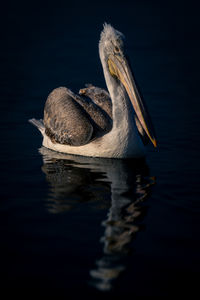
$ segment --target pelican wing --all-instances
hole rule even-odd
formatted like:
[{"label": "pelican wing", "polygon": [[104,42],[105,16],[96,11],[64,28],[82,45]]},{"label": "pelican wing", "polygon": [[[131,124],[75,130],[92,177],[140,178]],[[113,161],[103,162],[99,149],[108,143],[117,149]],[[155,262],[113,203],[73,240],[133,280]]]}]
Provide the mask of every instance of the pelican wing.
[{"label": "pelican wing", "polygon": [[45,132],[50,138],[52,142],[57,143],[70,145],[77,146],[84,145],[90,141],[93,133],[93,127],[85,112],[82,108],[73,98],[71,91],[63,87],[60,87],[52,91],[48,97],[44,109],[44,120]]},{"label": "pelican wing", "polygon": [[81,95],[87,96],[88,97],[105,112],[106,112],[111,119],[112,119],[112,102],[109,94],[105,89],[93,86],[92,84],[88,84],[87,83],[86,88],[80,90],[79,93]]},{"label": "pelican wing", "polygon": [[64,87],[60,87],[52,91],[48,97],[45,105],[44,112],[44,120],[45,132],[50,138],[52,142],[57,143],[75,146],[80,146],[88,143],[92,140],[103,135],[109,131],[110,131],[112,126],[110,118],[104,110],[92,101],[85,97],[81,97],[75,94],[70,90]]}]

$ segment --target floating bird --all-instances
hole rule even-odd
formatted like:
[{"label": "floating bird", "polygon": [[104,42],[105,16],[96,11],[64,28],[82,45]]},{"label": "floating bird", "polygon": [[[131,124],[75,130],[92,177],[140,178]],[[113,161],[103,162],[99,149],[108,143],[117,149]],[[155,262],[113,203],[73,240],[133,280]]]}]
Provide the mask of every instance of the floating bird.
[{"label": "floating bird", "polygon": [[149,139],[156,148],[156,141],[153,127],[147,109],[139,92],[129,63],[125,55],[124,46],[125,39],[123,34],[115,29],[109,24],[104,24],[99,43],[99,52],[108,92],[104,89],[89,85],[79,91],[79,95],[74,93],[66,87],[60,87],[53,90],[49,95],[45,104],[43,120],[30,119],[29,121],[39,129],[43,136],[43,146],[55,151],[71,154],[95,157],[120,158],[141,157],[145,155],[145,144]]}]

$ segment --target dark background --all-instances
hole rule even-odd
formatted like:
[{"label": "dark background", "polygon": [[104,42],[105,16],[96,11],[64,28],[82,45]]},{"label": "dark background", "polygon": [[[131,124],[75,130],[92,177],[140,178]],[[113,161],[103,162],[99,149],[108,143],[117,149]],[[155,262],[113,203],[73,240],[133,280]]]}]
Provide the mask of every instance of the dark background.
[{"label": "dark background", "polygon": [[[199,197],[199,155],[200,151],[199,132],[200,124],[199,71],[200,63],[199,22],[199,7],[195,1],[139,1],[133,1],[67,2],[12,2],[1,4],[0,19],[0,99],[1,115],[0,119],[1,137],[1,198],[0,215],[1,250],[3,286],[10,287],[41,287],[81,288],[86,295],[91,292],[84,279],[100,251],[99,239],[103,231],[99,224],[106,214],[107,210],[91,214],[91,206],[78,206],[78,212],[74,212],[52,215],[47,211],[44,203],[49,196],[49,186],[41,170],[42,158],[37,149],[41,146],[41,135],[26,121],[32,117],[41,118],[44,104],[47,96],[52,89],[59,86],[66,86],[77,92],[86,82],[106,87],[98,54],[98,42],[103,23],[108,22],[125,34],[129,54],[134,72],[148,106],[156,129],[158,141],[158,150],[148,146],[147,161],[151,176],[157,177],[157,182],[149,199],[149,214],[142,220],[148,230],[143,230],[134,242],[136,253],[127,263],[130,267],[118,285],[121,294],[132,292],[132,280],[136,281],[135,295],[189,295],[198,293],[199,263],[200,210]],[[85,186],[92,183],[84,172]],[[62,228],[73,227],[71,235]],[[77,189],[77,197],[82,193]]]}]

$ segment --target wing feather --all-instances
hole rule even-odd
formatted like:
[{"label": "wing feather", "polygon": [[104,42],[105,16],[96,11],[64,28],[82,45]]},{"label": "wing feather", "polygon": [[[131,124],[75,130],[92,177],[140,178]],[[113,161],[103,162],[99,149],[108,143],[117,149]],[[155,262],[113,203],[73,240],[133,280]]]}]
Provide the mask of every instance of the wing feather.
[{"label": "wing feather", "polygon": [[54,143],[67,144],[67,145],[80,146],[88,143],[91,139],[93,132],[93,127],[87,115],[80,105],[73,99],[73,93],[65,87],[60,87],[52,91],[48,97],[44,109],[44,120],[45,132],[50,138]]},{"label": "wing feather", "polygon": [[93,86],[92,84],[87,84],[85,89],[80,89],[79,94],[82,95],[89,97],[96,105],[100,108],[112,119],[112,102],[109,94],[105,89]]}]

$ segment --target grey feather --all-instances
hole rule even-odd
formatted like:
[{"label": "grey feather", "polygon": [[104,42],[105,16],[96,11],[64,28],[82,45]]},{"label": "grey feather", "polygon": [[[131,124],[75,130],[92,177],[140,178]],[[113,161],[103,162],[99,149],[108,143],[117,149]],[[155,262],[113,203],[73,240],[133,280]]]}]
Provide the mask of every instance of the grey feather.
[{"label": "grey feather", "polygon": [[38,120],[37,120],[34,118],[30,119],[28,121],[39,129],[41,133],[44,133],[45,129],[44,124],[42,119]]},{"label": "grey feather", "polygon": [[[52,142],[57,143],[78,146],[86,144],[92,140],[102,136],[110,131],[112,127],[112,119],[102,107],[102,106],[97,104],[96,96],[99,95],[100,88],[95,88],[95,101],[92,101],[93,98],[83,97],[75,94],[70,90],[64,87],[54,89],[49,95],[45,104],[44,113],[44,120],[45,132],[50,138]],[[109,98],[108,92],[106,97]]]},{"label": "grey feather", "polygon": [[76,146],[84,145],[90,141],[92,136],[93,131],[93,127],[87,115],[78,103],[74,99],[74,95],[71,91],[64,87],[59,88],[55,89],[49,95],[45,104],[44,113],[44,118],[45,132],[50,138],[54,143],[66,144]]},{"label": "grey feather", "polygon": [[112,104],[111,99],[109,93],[105,90],[101,88],[93,86],[92,84],[86,84],[86,88],[82,89],[80,89],[79,94],[82,95],[89,97],[92,101],[104,111],[108,114],[108,115],[112,120]]}]

